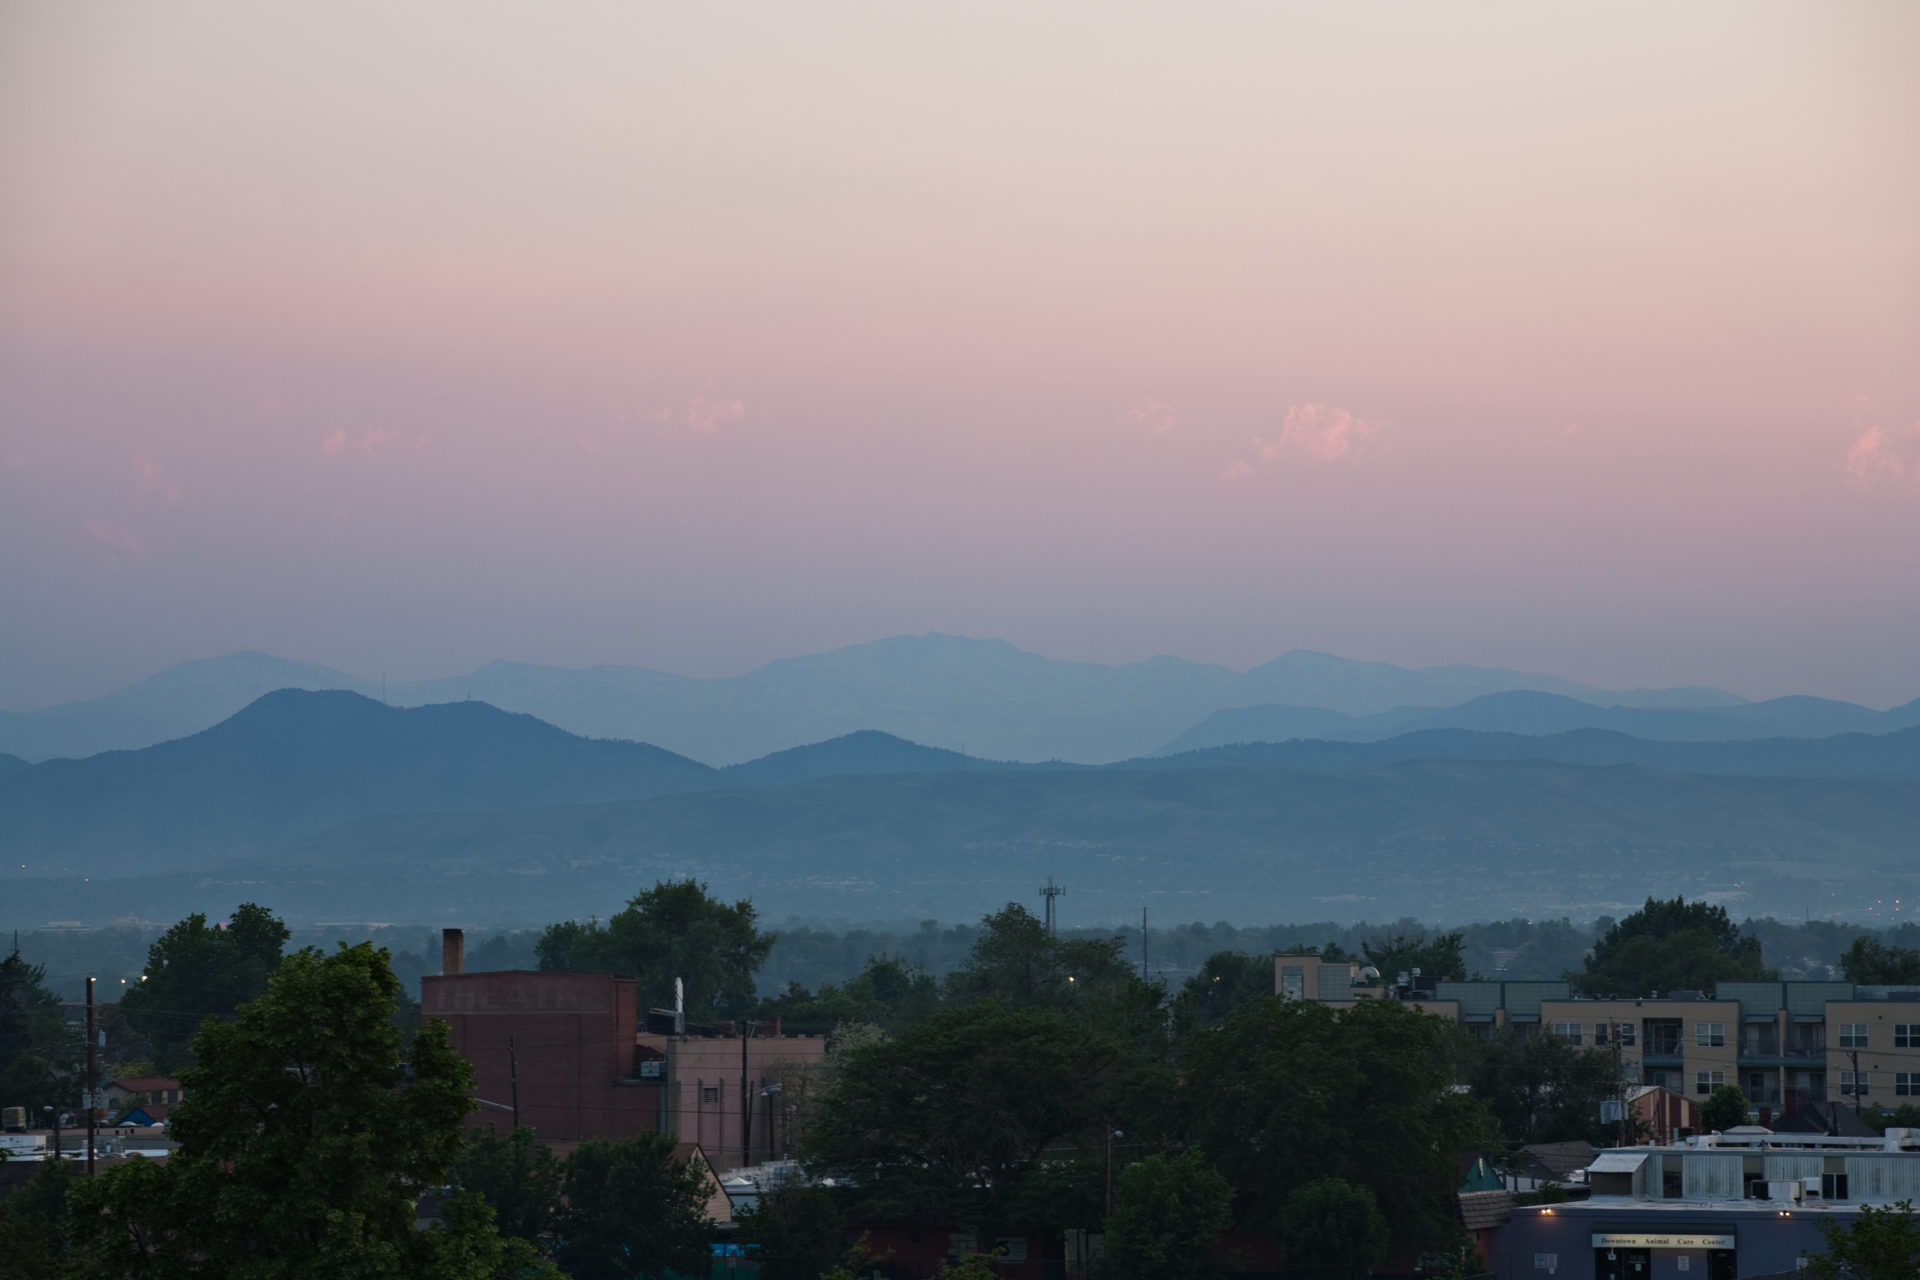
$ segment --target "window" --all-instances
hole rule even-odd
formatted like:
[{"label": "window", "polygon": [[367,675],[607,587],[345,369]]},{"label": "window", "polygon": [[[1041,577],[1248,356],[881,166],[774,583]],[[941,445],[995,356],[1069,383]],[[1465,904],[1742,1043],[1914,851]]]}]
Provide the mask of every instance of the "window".
[{"label": "window", "polygon": [[1725,1072],[1720,1070],[1710,1071],[1696,1071],[1696,1093],[1702,1095],[1711,1094],[1715,1088],[1725,1084]]},{"label": "window", "polygon": [[1856,1073],[1844,1070],[1839,1073],[1839,1086],[1842,1096],[1858,1096],[1870,1092],[1870,1073],[1864,1072]]},{"label": "window", "polygon": [[1697,1047],[1718,1047],[1725,1045],[1725,1024],[1718,1022],[1697,1022],[1695,1026],[1695,1042]]},{"label": "window", "polygon": [[1894,1035],[1894,1047],[1899,1048],[1920,1048],[1920,1024],[1895,1024],[1893,1029]]},{"label": "window", "polygon": [[1849,1198],[1848,1175],[1828,1173],[1822,1175],[1822,1197],[1827,1200],[1845,1200]]},{"label": "window", "polygon": [[1920,1073],[1896,1072],[1894,1091],[1897,1096],[1920,1096]]},{"label": "window", "polygon": [[1597,1046],[1606,1045],[1609,1041],[1609,1031],[1608,1024],[1604,1022],[1596,1022],[1594,1026],[1593,1043]]},{"label": "window", "polygon": [[1582,1044],[1583,1024],[1576,1022],[1554,1022],[1552,1031],[1570,1045],[1577,1047]]},{"label": "window", "polygon": [[1305,988],[1304,965],[1283,965],[1281,971],[1281,995],[1292,998],[1305,998]]},{"label": "window", "polygon": [[1868,1032],[1866,1024],[1838,1024],[1839,1047],[1845,1049],[1863,1049],[1868,1047]]},{"label": "window", "polygon": [[[1623,1022],[1618,1025],[1618,1041],[1623,1046],[1631,1047],[1635,1044],[1636,1038],[1635,1025],[1630,1022]],[[1916,1043],[1920,1043],[1920,1037],[1916,1037]]]},{"label": "window", "polygon": [[719,1088],[715,1086],[702,1086],[700,1091],[702,1103],[718,1104],[719,1100]]}]

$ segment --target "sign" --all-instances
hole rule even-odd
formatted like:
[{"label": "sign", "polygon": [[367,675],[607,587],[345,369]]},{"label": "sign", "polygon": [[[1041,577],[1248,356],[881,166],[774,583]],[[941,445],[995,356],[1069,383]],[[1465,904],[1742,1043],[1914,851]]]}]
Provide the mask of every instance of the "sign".
[{"label": "sign", "polygon": [[1557,1253],[1535,1253],[1534,1258],[1534,1265],[1536,1270],[1544,1270],[1551,1274],[1557,1271],[1558,1258]]},{"label": "sign", "polygon": [[1730,1250],[1736,1247],[1734,1234],[1594,1233],[1591,1238],[1593,1248],[1652,1248]]}]

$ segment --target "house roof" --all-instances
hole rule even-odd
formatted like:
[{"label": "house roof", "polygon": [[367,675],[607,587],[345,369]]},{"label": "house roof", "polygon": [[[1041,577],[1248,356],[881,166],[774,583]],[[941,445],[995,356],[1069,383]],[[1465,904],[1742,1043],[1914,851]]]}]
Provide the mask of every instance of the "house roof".
[{"label": "house roof", "polygon": [[116,1089],[134,1093],[176,1090],[181,1087],[177,1080],[160,1077],[145,1077],[111,1081],[106,1087],[110,1090]]},{"label": "house roof", "polygon": [[1506,1223],[1512,1215],[1512,1200],[1509,1192],[1502,1189],[1458,1193],[1458,1199],[1463,1226],[1469,1231],[1486,1230]]},{"label": "house roof", "polygon": [[1850,1108],[1829,1102],[1809,1102],[1801,1105],[1793,1116],[1777,1121],[1773,1127],[1776,1134],[1824,1134],[1834,1127],[1841,1136],[1864,1137],[1878,1136],[1879,1132],[1863,1120]]},{"label": "house roof", "polygon": [[1587,1167],[1593,1159],[1594,1148],[1586,1142],[1577,1140],[1564,1142],[1533,1144],[1522,1147],[1522,1153],[1531,1156],[1556,1177]]}]

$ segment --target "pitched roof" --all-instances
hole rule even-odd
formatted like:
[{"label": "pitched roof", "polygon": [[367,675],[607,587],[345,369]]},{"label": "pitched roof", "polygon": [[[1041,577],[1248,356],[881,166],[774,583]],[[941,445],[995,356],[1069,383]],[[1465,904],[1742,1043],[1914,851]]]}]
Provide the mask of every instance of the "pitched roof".
[{"label": "pitched roof", "polygon": [[1463,1226],[1469,1231],[1485,1230],[1502,1225],[1510,1219],[1513,1205],[1510,1193],[1502,1189],[1459,1193],[1458,1199]]},{"label": "pitched roof", "polygon": [[1594,1148],[1586,1142],[1577,1140],[1563,1142],[1532,1144],[1523,1147],[1521,1152],[1531,1156],[1556,1177],[1587,1167],[1593,1159]]},{"label": "pitched roof", "polygon": [[144,1077],[111,1081],[105,1088],[112,1089],[119,1089],[129,1092],[151,1092],[169,1090],[178,1090],[181,1086],[177,1080],[160,1077]]}]

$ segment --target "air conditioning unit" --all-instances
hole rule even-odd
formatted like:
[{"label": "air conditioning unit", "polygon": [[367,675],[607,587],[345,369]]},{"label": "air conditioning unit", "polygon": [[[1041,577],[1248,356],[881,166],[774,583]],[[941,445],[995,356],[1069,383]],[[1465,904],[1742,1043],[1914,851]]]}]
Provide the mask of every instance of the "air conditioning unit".
[{"label": "air conditioning unit", "polygon": [[25,1131],[27,1127],[27,1109],[23,1107],[5,1107],[0,1113],[0,1128],[11,1131]]},{"label": "air conditioning unit", "polygon": [[1804,1200],[1818,1200],[1822,1198],[1822,1182],[1820,1177],[1809,1177],[1804,1180]]},{"label": "air conditioning unit", "polygon": [[1802,1202],[1805,1185],[1801,1179],[1791,1180],[1770,1180],[1766,1183],[1768,1200],[1798,1203]]},{"label": "air conditioning unit", "polygon": [[662,1079],[664,1074],[664,1060],[658,1059],[642,1060],[639,1066],[639,1073],[641,1079]]}]

